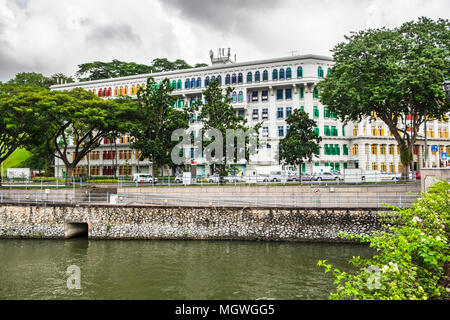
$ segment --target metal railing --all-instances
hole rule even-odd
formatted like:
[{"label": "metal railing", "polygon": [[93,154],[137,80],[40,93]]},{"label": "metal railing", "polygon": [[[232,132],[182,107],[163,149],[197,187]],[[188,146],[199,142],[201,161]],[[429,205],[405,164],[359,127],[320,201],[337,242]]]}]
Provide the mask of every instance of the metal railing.
[{"label": "metal railing", "polygon": [[363,175],[349,175],[314,177],[306,175],[301,177],[297,176],[290,177],[260,176],[213,179],[209,177],[191,179],[190,181],[184,181],[174,176],[157,177],[157,181],[139,182],[130,177],[74,177],[68,184],[64,179],[58,178],[33,178],[32,180],[22,179],[12,179],[2,178],[1,186],[4,188],[36,188],[40,189],[51,188],[85,188],[102,185],[115,186],[120,188],[133,187],[182,186],[194,185],[199,186],[228,185],[233,185],[237,186],[244,185],[320,185],[338,185],[383,184],[400,184],[420,181],[415,174],[411,174],[406,178],[402,178],[400,174],[367,173]]},{"label": "metal railing", "polygon": [[334,193],[312,194],[301,193],[279,194],[268,194],[216,193],[209,195],[204,193],[182,194],[139,194],[123,193],[115,194],[111,193],[73,192],[61,193],[51,192],[47,189],[44,193],[40,190],[25,192],[14,192],[0,191],[0,203],[16,204],[70,204],[101,205],[146,206],[193,207],[250,207],[255,208],[262,207],[285,208],[382,208],[387,206],[409,207],[421,195],[411,194],[403,194],[395,195],[387,193]]}]

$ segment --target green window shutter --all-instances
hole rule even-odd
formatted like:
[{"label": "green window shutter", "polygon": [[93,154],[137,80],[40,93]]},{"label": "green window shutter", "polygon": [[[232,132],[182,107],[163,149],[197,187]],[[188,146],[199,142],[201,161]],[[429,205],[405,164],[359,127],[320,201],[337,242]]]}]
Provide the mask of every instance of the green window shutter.
[{"label": "green window shutter", "polygon": [[330,136],[330,130],[329,126],[324,126],[324,135],[326,136]]},{"label": "green window shutter", "polygon": [[320,165],[319,163],[315,163],[315,165],[316,167]]},{"label": "green window shutter", "polygon": [[320,136],[320,131],[318,127],[315,127],[314,130],[317,135]]},{"label": "green window shutter", "polygon": [[340,149],[339,145],[335,145],[334,151],[335,149],[335,155],[340,155]]},{"label": "green window shutter", "polygon": [[301,106],[300,109],[302,111],[304,111],[304,106]]},{"label": "green window shutter", "polygon": [[306,171],[306,164],[304,163],[302,163],[302,172],[305,173]]},{"label": "green window shutter", "polygon": [[300,99],[303,99],[304,97],[304,88],[302,88],[304,87],[300,88]]},{"label": "green window shutter", "polygon": [[332,126],[331,133],[332,136],[338,136],[338,132],[336,127],[334,126]]},{"label": "green window shutter", "polygon": [[325,152],[324,150],[325,153],[323,154],[328,155],[329,153],[329,151],[328,144],[325,144],[324,146]]},{"label": "green window shutter", "polygon": [[347,145],[343,145],[343,153],[344,155],[348,155],[348,149]]},{"label": "green window shutter", "polygon": [[328,167],[331,165],[329,163],[325,163],[325,166]]},{"label": "green window shutter", "polygon": [[345,136],[345,126],[342,126],[342,136]]},{"label": "green window shutter", "polygon": [[313,93],[313,98],[318,99],[319,97],[319,92],[317,88],[314,88]]},{"label": "green window shutter", "polygon": [[319,111],[317,106],[314,106],[313,109],[313,116],[315,117],[319,117]]},{"label": "green window shutter", "polygon": [[340,163],[335,163],[335,170],[338,171],[340,170]]},{"label": "green window shutter", "polygon": [[344,169],[347,169],[348,167],[348,163],[344,163],[343,166]]}]

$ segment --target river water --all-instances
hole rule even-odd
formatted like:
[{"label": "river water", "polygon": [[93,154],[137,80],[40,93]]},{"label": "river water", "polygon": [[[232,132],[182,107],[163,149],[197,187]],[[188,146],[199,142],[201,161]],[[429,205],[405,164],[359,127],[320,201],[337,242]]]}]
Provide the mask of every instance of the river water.
[{"label": "river water", "polygon": [[[354,244],[208,241],[92,241],[84,239],[67,240],[0,240],[0,299],[91,299],[212,300],[283,299],[327,299],[334,288],[332,275],[324,273],[324,269],[317,266],[317,260],[326,259],[341,270],[352,271],[348,261],[352,256],[370,257],[374,252],[366,246]],[[75,276],[67,273],[68,266],[76,265],[80,271],[80,289],[68,289],[68,278],[70,284],[78,283],[69,279]]]}]

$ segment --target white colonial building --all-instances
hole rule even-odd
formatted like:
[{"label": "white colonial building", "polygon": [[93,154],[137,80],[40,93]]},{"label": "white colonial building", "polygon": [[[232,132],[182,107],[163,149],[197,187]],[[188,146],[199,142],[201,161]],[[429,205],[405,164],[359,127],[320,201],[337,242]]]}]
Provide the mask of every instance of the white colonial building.
[{"label": "white colonial building", "polygon": [[[237,164],[236,167],[244,173],[249,170],[260,172],[265,172],[277,169],[288,169],[276,158],[279,140],[285,136],[288,129],[286,118],[296,109],[301,108],[317,122],[316,130],[323,139],[320,151],[320,156],[302,167],[303,172],[311,172],[313,166],[329,166],[336,170],[342,170],[346,168],[361,168],[367,171],[401,172],[399,151],[396,141],[383,121],[379,120],[372,122],[368,118],[359,123],[352,123],[345,125],[324,106],[320,103],[317,85],[326,75],[334,63],[330,57],[314,55],[303,55],[236,63],[221,49],[217,57],[211,52],[211,66],[198,68],[93,81],[52,86],[52,90],[68,90],[78,87],[88,90],[106,99],[119,95],[128,95],[135,96],[139,87],[145,86],[148,77],[153,77],[158,83],[167,77],[171,81],[177,101],[174,107],[179,108],[198,99],[202,99],[202,92],[211,80],[217,79],[224,88],[228,86],[233,87],[232,104],[237,114],[246,118],[249,124],[263,123],[260,134],[263,142],[259,154],[252,157],[251,165]],[[129,175],[140,173],[151,172],[151,163],[146,159],[140,159],[138,152],[130,149],[130,136],[125,136],[115,140],[105,139],[99,147],[80,163],[75,175],[88,173],[92,176]],[[443,153],[450,154],[449,122],[434,120],[427,122],[427,133],[429,153],[428,167],[447,166],[448,162],[440,160]],[[422,128],[422,134],[419,138],[414,149],[414,157],[413,170],[420,170],[424,165],[424,134]],[[196,163],[198,176],[210,174],[209,165],[199,156],[200,152],[192,148],[186,151]],[[62,176],[65,169],[63,164],[56,158],[55,175]],[[194,117],[191,121],[191,129],[197,133],[201,125]]]}]

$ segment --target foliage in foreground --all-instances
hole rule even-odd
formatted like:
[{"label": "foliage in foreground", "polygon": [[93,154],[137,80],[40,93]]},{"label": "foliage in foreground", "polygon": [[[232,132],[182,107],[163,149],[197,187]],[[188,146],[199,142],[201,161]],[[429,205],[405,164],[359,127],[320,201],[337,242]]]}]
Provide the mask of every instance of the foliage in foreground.
[{"label": "foliage in foreground", "polygon": [[353,257],[350,262],[360,270],[355,274],[350,274],[337,269],[328,264],[326,260],[319,261],[317,265],[325,267],[325,272],[332,272],[337,286],[337,292],[331,294],[330,299],[343,300],[361,299],[368,300],[407,300],[446,299],[450,298],[449,288],[449,246],[448,242],[449,234],[450,203],[449,199],[450,191],[450,182],[444,181],[433,185],[410,209],[392,208],[394,212],[382,214],[382,220],[386,222],[385,231],[376,232],[372,236],[342,235],[348,239],[358,239],[376,249],[378,254],[370,259],[363,259],[359,257]]}]

